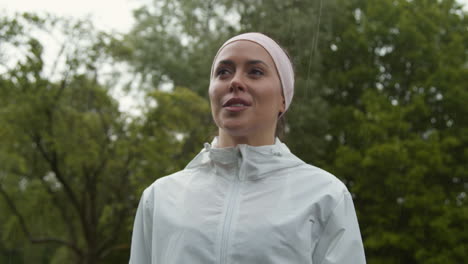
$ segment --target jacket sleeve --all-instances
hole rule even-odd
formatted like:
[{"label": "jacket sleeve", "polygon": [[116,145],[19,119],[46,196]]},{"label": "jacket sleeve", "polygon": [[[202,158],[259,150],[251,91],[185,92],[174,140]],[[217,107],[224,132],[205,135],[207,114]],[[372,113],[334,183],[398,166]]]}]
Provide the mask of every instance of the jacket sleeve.
[{"label": "jacket sleeve", "polygon": [[366,263],[363,245],[354,207],[350,193],[346,191],[336,206],[331,213],[326,222],[318,241],[312,257],[314,264],[364,264]]},{"label": "jacket sleeve", "polygon": [[151,192],[150,188],[145,190],[140,200],[134,222],[134,225],[132,235],[131,246],[130,259],[129,264],[151,264],[152,235],[153,201],[149,193]]}]

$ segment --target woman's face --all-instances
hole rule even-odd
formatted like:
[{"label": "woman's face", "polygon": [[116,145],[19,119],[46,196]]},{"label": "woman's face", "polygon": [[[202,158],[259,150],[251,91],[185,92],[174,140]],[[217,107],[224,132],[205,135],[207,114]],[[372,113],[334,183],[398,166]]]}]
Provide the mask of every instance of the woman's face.
[{"label": "woman's face", "polygon": [[218,55],[214,64],[214,70],[209,90],[210,101],[213,118],[218,127],[231,136],[238,137],[243,137],[251,135],[262,135],[270,137],[274,134],[279,113],[285,111],[285,106],[280,81],[273,61],[270,55],[262,46],[250,41],[235,41],[224,47]]}]

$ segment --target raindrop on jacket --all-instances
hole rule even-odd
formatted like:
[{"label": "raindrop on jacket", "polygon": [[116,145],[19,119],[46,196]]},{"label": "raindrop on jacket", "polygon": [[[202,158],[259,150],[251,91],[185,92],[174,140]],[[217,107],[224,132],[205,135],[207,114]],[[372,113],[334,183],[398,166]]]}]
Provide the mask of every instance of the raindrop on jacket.
[{"label": "raindrop on jacket", "polygon": [[334,176],[316,167],[307,164],[292,154],[286,146],[277,139],[274,145],[255,147],[243,144],[232,148],[214,148],[209,144],[181,171],[157,180],[144,191],[138,207],[133,229],[130,264],[264,264],[333,264],[358,264],[365,263],[364,251],[358,224],[351,196],[343,183]]}]

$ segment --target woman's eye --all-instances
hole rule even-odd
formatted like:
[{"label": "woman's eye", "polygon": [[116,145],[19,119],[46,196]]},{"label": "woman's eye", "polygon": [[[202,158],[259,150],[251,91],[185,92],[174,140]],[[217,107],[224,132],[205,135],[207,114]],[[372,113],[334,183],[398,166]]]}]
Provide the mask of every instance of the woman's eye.
[{"label": "woman's eye", "polygon": [[216,72],[216,76],[219,76],[229,74],[229,70],[222,68],[223,69],[218,69]]},{"label": "woman's eye", "polygon": [[252,69],[250,72],[250,74],[259,76],[260,75],[264,75],[263,71],[258,69]]}]

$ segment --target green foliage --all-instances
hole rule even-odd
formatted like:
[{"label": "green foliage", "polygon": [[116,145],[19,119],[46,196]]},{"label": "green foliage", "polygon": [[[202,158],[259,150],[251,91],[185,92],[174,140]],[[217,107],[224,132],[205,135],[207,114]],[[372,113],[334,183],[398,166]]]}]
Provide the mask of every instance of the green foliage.
[{"label": "green foliage", "polygon": [[[141,85],[150,88],[159,87],[165,83],[171,83],[176,87],[188,87],[202,95],[206,95],[206,88],[209,83],[210,69],[206,67],[212,60],[211,54],[217,45],[235,31],[231,23],[217,12],[218,7],[223,8],[222,4],[215,3],[211,1],[180,1],[156,0],[149,6],[143,6],[133,12],[137,22],[131,32],[124,37],[124,44],[120,43],[116,45],[121,47],[115,54],[118,58],[128,61],[134,66],[135,75],[141,80]],[[216,27],[216,34],[210,34]]]},{"label": "green foliage", "polygon": [[[24,60],[20,60],[2,76],[0,91],[0,135],[0,182],[2,218],[2,247],[27,263],[32,263],[67,260],[67,262],[94,263],[99,259],[105,259],[106,255],[120,243],[127,243],[129,236],[124,228],[132,221],[126,216],[133,213],[137,201],[129,195],[136,187],[130,184],[129,164],[135,155],[129,147],[131,140],[125,133],[125,124],[115,102],[109,95],[107,89],[97,82],[96,71],[91,66],[98,66],[97,50],[86,51],[86,46],[70,47],[63,53],[67,68],[57,82],[47,78],[42,58],[43,48],[41,42],[25,32],[19,31],[10,38],[29,39],[22,44]],[[100,36],[85,33],[88,27],[80,22],[61,21],[69,37],[81,37],[83,42],[91,43]],[[21,21],[22,26],[40,30],[45,24],[35,27],[37,19],[31,15],[16,16],[15,21]],[[35,249],[29,243],[45,245]],[[56,24],[50,30],[58,28]],[[32,18],[34,23],[27,22]]]},{"label": "green foliage", "polygon": [[[347,13],[353,23],[343,21],[337,29],[336,36],[346,36],[346,41],[334,40],[335,50],[330,49],[323,73],[333,90],[326,97],[330,105],[335,105],[330,122],[330,134],[332,138],[328,160],[333,162],[328,168],[343,179],[354,193],[369,263],[461,263],[466,257],[466,237],[459,221],[466,222],[466,182],[468,178],[466,166],[468,160],[460,155],[468,144],[465,136],[467,125],[466,120],[457,119],[467,108],[453,101],[451,94],[456,93],[462,98],[466,98],[467,54],[466,18],[460,15],[461,11],[454,1],[380,1],[376,2],[353,1],[342,4],[355,11]],[[456,145],[457,150],[449,148],[450,143]]]},{"label": "green foliage", "polygon": [[[113,263],[128,259],[131,229],[138,201],[143,189],[156,179],[180,169],[200,150],[202,143],[213,129],[208,102],[193,92],[184,88],[177,88],[171,93],[153,92],[146,99],[154,102],[153,106],[145,108],[143,116],[130,119],[118,110],[118,104],[109,94],[109,88],[99,82],[102,64],[112,59],[106,54],[122,47],[114,45],[112,36],[95,31],[89,23],[57,19],[53,25],[49,24],[52,18],[36,19],[34,15],[26,14],[17,16],[4,26],[18,29],[8,38],[9,44],[20,38],[19,50],[23,52],[15,65],[0,78],[0,124],[0,154],[0,258],[19,263]],[[43,58],[43,44],[21,28],[51,31],[65,29],[62,37],[78,44],[65,44],[55,63],[66,62],[56,68],[52,76],[48,75]]]},{"label": "green foliage", "polygon": [[187,164],[200,150],[205,142],[209,141],[216,130],[212,123],[208,102],[187,88],[177,87],[171,92],[153,91],[148,95],[149,105],[145,111],[144,116],[134,121],[139,126],[135,132],[140,139],[141,146],[138,146],[141,157],[138,170],[134,179],[140,183],[141,191],[158,178],[172,173],[184,168]]}]

